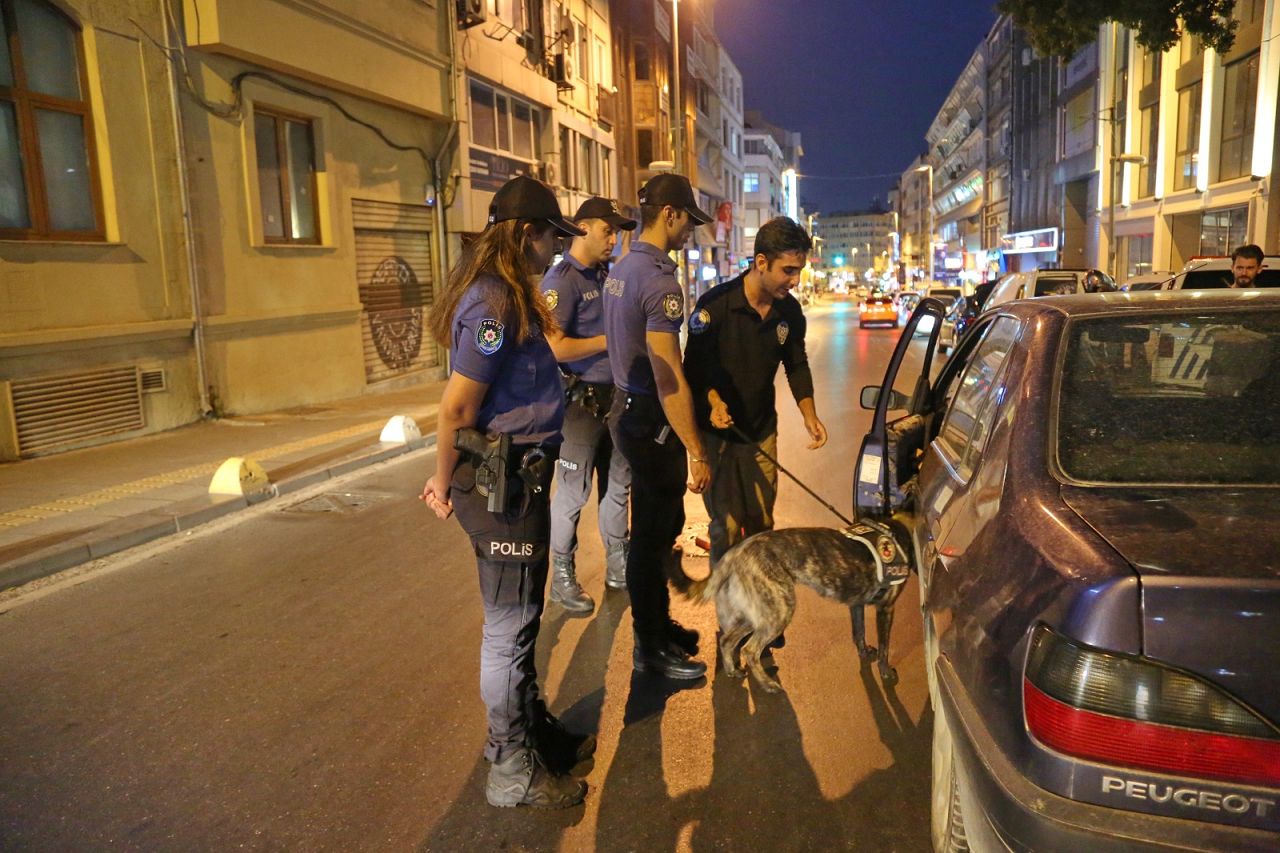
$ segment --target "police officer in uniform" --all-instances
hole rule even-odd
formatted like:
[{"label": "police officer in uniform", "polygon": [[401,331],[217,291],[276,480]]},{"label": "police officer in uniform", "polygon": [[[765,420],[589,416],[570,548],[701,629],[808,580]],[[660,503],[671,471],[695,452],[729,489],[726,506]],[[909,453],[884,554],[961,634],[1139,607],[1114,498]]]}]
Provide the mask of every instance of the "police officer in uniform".
[{"label": "police officer in uniform", "polygon": [[565,771],[595,750],[594,736],[570,734],[547,712],[536,683],[534,655],[548,567],[548,493],[564,415],[564,398],[556,362],[546,337],[556,326],[535,284],[553,255],[558,232],[580,237],[583,232],[564,220],[552,189],[529,177],[519,176],[501,187],[491,202],[487,228],[465,250],[449,276],[429,321],[436,341],[450,349],[452,371],[440,402],[437,437],[437,469],[424,486],[422,498],[442,519],[455,512],[475,551],[485,620],[481,650],[481,694],[487,708],[488,739],[484,754],[491,763],[485,797],[494,806],[566,807],[583,801],[587,785]]},{"label": "police officer in uniform", "polygon": [[707,459],[695,424],[692,397],[682,368],[679,335],[684,316],[684,300],[668,253],[682,248],[696,224],[712,221],[697,206],[687,177],[664,173],[651,179],[640,189],[641,233],[628,254],[615,265],[604,285],[605,326],[615,390],[609,421],[614,441],[630,465],[632,473],[632,527],[626,574],[635,631],[634,668],[678,679],[697,679],[705,674],[706,665],[692,657],[697,651],[698,634],[671,620],[665,569],[684,523],[683,497],[688,476],[690,489],[699,494],[710,480]]},{"label": "police officer in uniform", "polygon": [[598,525],[606,552],[606,586],[625,590],[630,470],[620,452],[614,447],[605,422],[615,390],[606,348],[600,286],[605,279],[619,230],[635,230],[637,223],[621,215],[615,201],[595,196],[582,203],[574,217],[575,224],[587,233],[574,239],[563,260],[548,271],[541,283],[542,294],[561,331],[546,335],[560,365],[565,382],[566,408],[563,436],[551,505],[551,600],[574,612],[591,612],[595,603],[577,581],[575,559],[578,520],[592,489],[593,473],[598,485]]}]

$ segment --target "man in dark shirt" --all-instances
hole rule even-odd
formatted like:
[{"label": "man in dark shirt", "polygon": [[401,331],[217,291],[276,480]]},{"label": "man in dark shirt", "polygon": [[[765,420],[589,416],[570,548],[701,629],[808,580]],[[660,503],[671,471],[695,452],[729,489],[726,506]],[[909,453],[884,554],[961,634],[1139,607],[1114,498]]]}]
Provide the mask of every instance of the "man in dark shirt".
[{"label": "man in dark shirt", "polygon": [[752,266],[743,275],[709,290],[699,301],[688,322],[689,334],[683,361],[695,402],[695,413],[711,468],[711,482],[703,497],[710,517],[709,535],[713,565],[736,543],[755,533],[772,529],[778,470],[759,450],[777,459],[777,420],[774,385],[778,367],[781,363],[811,439],[810,450],[824,446],[828,434],[816,413],[813,384],[804,343],[806,323],[800,304],[790,294],[806,264],[812,240],[802,227],[787,217],[778,217],[763,225],[756,236]]}]

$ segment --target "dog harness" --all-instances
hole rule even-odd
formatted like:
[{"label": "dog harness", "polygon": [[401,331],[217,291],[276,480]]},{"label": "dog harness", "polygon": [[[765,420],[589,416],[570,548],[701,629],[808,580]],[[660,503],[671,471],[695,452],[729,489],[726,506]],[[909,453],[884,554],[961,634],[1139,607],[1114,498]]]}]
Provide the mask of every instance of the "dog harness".
[{"label": "dog harness", "polygon": [[868,520],[860,520],[841,531],[843,535],[865,546],[871,553],[875,562],[878,586],[866,603],[876,604],[883,600],[892,588],[905,583],[910,574],[910,566],[906,556],[898,545],[890,528],[877,522]]}]

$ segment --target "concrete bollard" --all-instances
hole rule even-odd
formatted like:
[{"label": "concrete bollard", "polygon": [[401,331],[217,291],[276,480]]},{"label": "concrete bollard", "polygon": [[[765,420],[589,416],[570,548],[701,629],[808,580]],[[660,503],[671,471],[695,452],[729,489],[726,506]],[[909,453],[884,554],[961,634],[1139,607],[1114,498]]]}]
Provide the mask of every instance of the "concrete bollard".
[{"label": "concrete bollard", "polygon": [[412,417],[402,415],[398,415],[391,418],[384,427],[380,435],[380,442],[385,443],[407,445],[417,441],[422,437],[418,426]]},{"label": "concrete bollard", "polygon": [[217,469],[209,486],[208,493],[214,495],[254,495],[271,489],[270,480],[261,465],[253,460],[241,457],[233,457],[228,459]]}]

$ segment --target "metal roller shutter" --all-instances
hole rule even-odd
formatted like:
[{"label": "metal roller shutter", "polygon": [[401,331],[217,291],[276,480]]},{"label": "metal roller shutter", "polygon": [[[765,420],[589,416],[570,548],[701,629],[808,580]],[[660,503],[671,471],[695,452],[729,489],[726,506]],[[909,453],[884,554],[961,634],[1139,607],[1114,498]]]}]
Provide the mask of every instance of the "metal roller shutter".
[{"label": "metal roller shutter", "polygon": [[359,297],[364,309],[361,320],[366,381],[375,383],[438,367],[441,363],[438,349],[425,332],[425,316],[433,300],[430,211],[424,207],[358,199],[352,199]]}]

